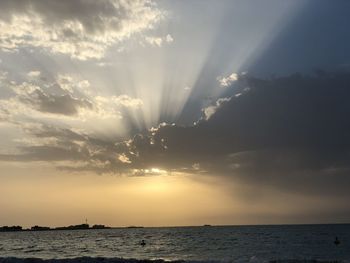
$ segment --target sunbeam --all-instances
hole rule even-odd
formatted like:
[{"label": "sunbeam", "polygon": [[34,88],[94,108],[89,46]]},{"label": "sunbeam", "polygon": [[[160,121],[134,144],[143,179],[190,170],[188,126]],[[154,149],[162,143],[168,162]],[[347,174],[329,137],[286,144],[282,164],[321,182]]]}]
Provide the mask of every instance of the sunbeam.
[{"label": "sunbeam", "polygon": [[[349,221],[350,126],[349,122],[350,44],[350,1],[293,0],[61,0],[0,0],[0,231],[20,230],[15,224],[34,225],[29,231],[51,230],[45,226],[80,224],[67,229],[89,230],[86,217],[96,224],[92,232],[76,231],[84,237],[92,233],[109,236],[113,232],[103,232],[101,223],[116,226],[138,226],[203,225],[207,227],[189,229],[207,235],[208,250],[201,248],[201,254],[212,253],[218,261],[241,261],[234,257],[241,238],[229,240],[217,247],[211,245],[218,236],[209,236],[222,228],[207,228],[211,224],[343,223]],[[146,230],[134,229],[137,240],[125,250],[136,251],[138,257],[182,260],[183,254],[192,255],[198,235],[191,236],[187,249],[172,240],[153,244],[139,233]],[[105,240],[91,239],[88,243],[110,252],[113,258],[123,245],[112,243],[121,236],[113,235]],[[35,251],[48,258],[60,256],[42,251],[29,245],[10,252],[34,256],[30,251]],[[87,249],[66,245],[73,250],[64,252],[67,257],[81,252],[90,255]],[[9,243],[0,234],[0,263]],[[174,254],[174,258],[158,257],[165,245],[165,256]],[[280,239],[266,235],[268,245]],[[338,236],[335,248],[340,250],[343,240]],[[233,237],[233,232],[223,232],[222,237]],[[167,230],[158,229],[150,239]],[[110,242],[108,246],[99,247],[98,243]],[[267,258],[260,261],[269,262],[279,258]],[[146,253],[156,248],[154,257]],[[204,262],[213,261],[207,255]],[[323,245],[330,240],[322,240]]]}]

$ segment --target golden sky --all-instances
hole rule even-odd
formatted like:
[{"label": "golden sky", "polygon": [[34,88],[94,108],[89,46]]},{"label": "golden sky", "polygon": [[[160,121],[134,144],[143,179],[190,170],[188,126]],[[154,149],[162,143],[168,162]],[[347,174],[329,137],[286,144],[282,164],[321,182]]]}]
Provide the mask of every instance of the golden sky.
[{"label": "golden sky", "polygon": [[[1,210],[0,221],[4,225],[21,225],[27,227],[34,225],[55,226],[60,226],[83,223],[87,217],[89,224],[103,224],[111,226],[170,226],[214,224],[251,224],[294,223],[304,220],[304,222],[327,222],[327,217],[320,218],[306,217],[310,214],[318,213],[317,209],[322,205],[324,209],[332,207],[332,202],[327,205],[327,200],[292,194],[288,194],[271,189],[261,189],[233,182],[221,177],[178,174],[170,175],[132,177],[76,173],[70,174],[63,172],[59,172],[46,165],[40,167],[32,165],[13,165],[4,165],[0,188],[1,195],[0,204]],[[316,209],[310,209],[313,205]]]}]

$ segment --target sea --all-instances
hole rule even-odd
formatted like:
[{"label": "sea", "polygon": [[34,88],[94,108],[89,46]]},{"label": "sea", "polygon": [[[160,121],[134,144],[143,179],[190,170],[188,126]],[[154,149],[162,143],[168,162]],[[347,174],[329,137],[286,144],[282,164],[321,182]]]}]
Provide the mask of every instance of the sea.
[{"label": "sea", "polygon": [[[45,261],[64,262],[138,262],[138,260],[195,262],[326,262],[350,262],[350,224],[331,224],[327,225],[280,225],[258,226],[219,226],[185,227],[121,228],[87,230],[37,231],[9,232],[0,232],[0,262],[41,262]],[[337,236],[341,244],[335,245],[334,240]],[[147,244],[141,245],[142,240]]]}]

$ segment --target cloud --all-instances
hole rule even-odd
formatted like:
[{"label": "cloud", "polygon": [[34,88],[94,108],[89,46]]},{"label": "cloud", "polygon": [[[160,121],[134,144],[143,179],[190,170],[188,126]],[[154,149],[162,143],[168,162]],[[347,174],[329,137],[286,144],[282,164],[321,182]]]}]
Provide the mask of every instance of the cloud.
[{"label": "cloud", "polygon": [[307,195],[321,194],[343,196],[348,195],[350,163],[350,125],[348,121],[350,106],[347,100],[349,93],[350,73],[337,73],[324,76],[305,76],[297,75],[266,80],[246,76],[239,80],[246,91],[235,97],[236,91],[232,89],[232,96],[215,102],[213,111],[203,111],[203,117],[194,126],[180,126],[173,124],[162,124],[144,134],[138,134],[126,141],[107,138],[102,139],[81,131],[43,125],[33,126],[24,130],[38,142],[34,145],[30,144],[21,147],[22,154],[0,156],[1,160],[46,161],[68,162],[63,165],[58,163],[59,168],[74,171],[92,171],[98,173],[120,173],[132,175],[156,175],[158,170],[164,173],[203,173],[215,176],[225,176],[241,183],[258,186],[267,186],[285,191],[298,192]]},{"label": "cloud", "polygon": [[[106,137],[116,139],[126,138],[129,133],[135,132],[133,123],[134,119],[129,119],[129,115],[137,116],[137,114],[141,114],[141,109],[144,103],[141,99],[132,97],[126,94],[107,96],[92,86],[88,80],[81,79],[76,76],[64,74],[57,74],[57,76],[49,77],[44,76],[39,79],[29,76],[20,83],[11,79],[12,74],[2,72],[0,80],[0,85],[2,88],[2,92],[0,100],[0,121],[15,124],[19,130],[26,129],[27,125],[37,124],[49,126],[54,126],[58,128],[71,129],[99,137]],[[31,132],[22,141],[26,147],[31,138]],[[40,146],[40,141],[35,145]],[[18,140],[16,144],[20,143]]]},{"label": "cloud", "polygon": [[[65,75],[59,74],[57,77],[57,83],[61,89],[62,89],[70,93],[73,93],[73,91],[76,86],[81,87],[81,85],[78,85],[82,82],[80,81],[79,81],[77,86],[75,82],[74,83],[73,77],[69,75]],[[84,87],[88,87],[90,86],[88,81],[84,81],[85,85],[82,86]]]},{"label": "cloud", "polygon": [[4,51],[14,51],[24,47],[35,47],[44,48],[50,52],[70,55],[73,58],[84,60],[93,58],[98,59],[103,57],[108,47],[120,43],[134,35],[153,28],[158,22],[164,18],[165,14],[162,10],[158,9],[155,3],[150,0],[137,0],[133,1],[115,0],[98,1],[86,0],[79,0],[73,1],[65,0],[61,1],[49,0],[45,1],[35,0],[5,0],[0,2],[0,48]]},{"label": "cloud", "polygon": [[160,47],[165,43],[170,43],[174,41],[173,37],[169,34],[168,34],[164,37],[145,37],[145,41],[149,44],[153,46],[157,46]]},{"label": "cloud", "polygon": [[152,44],[150,45],[161,47],[163,42],[163,39],[159,37],[146,37],[145,39],[147,43]]},{"label": "cloud", "polygon": [[41,72],[39,71],[31,71],[27,73],[28,78],[29,77],[31,77],[35,78],[40,76],[41,74]]},{"label": "cloud", "polygon": [[[2,99],[2,105],[0,108],[7,111],[10,115],[21,114],[27,114],[29,109],[43,113],[65,115],[69,116],[78,114],[79,110],[84,108],[89,109],[93,109],[93,104],[88,99],[80,98],[76,98],[71,95],[63,92],[62,94],[52,93],[48,90],[29,82],[25,82],[18,84],[12,83],[6,87],[9,87],[14,93],[16,95],[7,99]],[[59,89],[58,88],[57,92],[64,91]],[[31,78],[33,74],[28,76]]]},{"label": "cloud", "polygon": [[166,38],[165,36],[165,41],[168,43],[170,43],[174,41],[173,37],[169,34],[167,34]]},{"label": "cloud", "polygon": [[235,97],[234,90],[232,97],[219,100],[212,106],[203,111],[204,116],[196,125],[187,127],[172,125],[164,125],[152,131],[150,135],[137,136],[123,146],[123,152],[137,169],[155,167],[171,171],[203,172],[214,175],[224,175],[246,183],[266,185],[291,191],[298,191],[309,194],[320,193],[343,195],[347,193],[350,178],[347,174],[350,170],[350,125],[346,118],[350,113],[350,107],[347,101],[349,94],[350,73],[338,73],[320,77],[295,75],[267,80],[258,79],[247,76],[240,80],[246,87],[246,91]]},{"label": "cloud", "polygon": [[214,105],[211,105],[203,109],[204,117],[207,120],[209,120],[211,116],[213,116],[218,109],[226,102],[230,101],[232,99],[230,98],[219,98]]},{"label": "cloud", "polygon": [[143,106],[143,100],[131,97],[125,94],[107,97],[96,93],[91,86],[89,81],[78,79],[70,75],[66,75],[58,74],[56,78],[52,81],[38,82],[33,82],[32,78],[40,75],[40,71],[32,71],[27,74],[28,79],[20,83],[18,83],[9,79],[8,73],[3,72],[0,77],[0,83],[2,87],[12,92],[12,96],[1,99],[2,103],[1,109],[12,115],[20,114],[25,115],[29,109],[37,112],[70,116],[83,117],[83,115],[100,114],[101,119],[114,115],[119,115],[122,108],[128,108],[137,109]]},{"label": "cloud", "polygon": [[68,129],[61,128],[40,124],[27,124],[24,128],[24,132],[32,136],[28,142],[20,147],[21,153],[16,155],[6,154],[0,155],[1,160],[22,162],[41,161],[51,162],[54,161],[58,162],[63,161],[77,162],[89,159],[93,153],[93,149],[91,149],[86,145],[88,141],[88,137]]},{"label": "cloud", "polygon": [[41,112],[48,113],[67,115],[74,115],[78,114],[79,109],[83,108],[92,109],[93,105],[89,100],[85,99],[80,99],[72,97],[70,94],[58,95],[47,93],[38,87],[34,90],[24,94],[20,94],[19,100],[27,104],[32,107]]},{"label": "cloud", "polygon": [[232,74],[226,77],[218,77],[217,79],[221,87],[226,87],[230,86],[233,82],[237,81],[239,76],[238,75],[237,73],[232,73]]},{"label": "cloud", "polygon": [[[109,99],[114,103],[118,105],[121,105],[125,107],[132,108],[139,108],[143,105],[143,101],[141,99],[135,98],[131,98],[130,96],[123,94],[125,95],[113,96]],[[100,98],[98,98],[103,100],[101,101],[105,101],[105,99]]]}]

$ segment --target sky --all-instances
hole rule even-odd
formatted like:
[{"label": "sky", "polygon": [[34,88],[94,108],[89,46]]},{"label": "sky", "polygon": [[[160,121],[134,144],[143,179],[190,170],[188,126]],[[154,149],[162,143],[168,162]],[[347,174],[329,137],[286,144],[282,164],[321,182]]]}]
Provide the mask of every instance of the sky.
[{"label": "sky", "polygon": [[344,0],[267,0],[263,1],[247,0],[158,0],[75,0],[1,0],[0,8],[0,225],[20,225],[28,227],[34,225],[59,226],[83,223],[87,217],[89,224],[161,226],[220,224],[344,223],[350,220],[349,192],[350,186],[350,125],[348,117],[350,113],[350,61],[349,2]]}]

